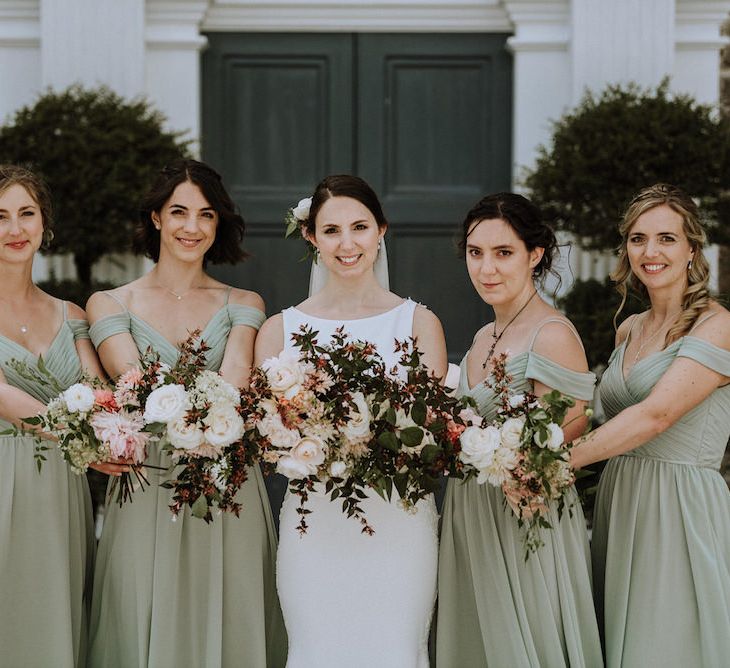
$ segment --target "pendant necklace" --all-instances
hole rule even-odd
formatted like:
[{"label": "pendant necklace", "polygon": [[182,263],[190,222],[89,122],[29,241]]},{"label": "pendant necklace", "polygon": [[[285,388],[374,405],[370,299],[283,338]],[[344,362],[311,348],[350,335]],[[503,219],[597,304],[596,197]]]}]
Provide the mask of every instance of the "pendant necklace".
[{"label": "pendant necklace", "polygon": [[[641,353],[646,345],[654,339],[664,328],[664,324],[658,328],[656,332],[649,337],[646,341],[642,341],[644,332],[645,317],[642,321],[640,330],[639,335],[639,346],[633,360],[632,367],[635,365],[638,360]],[[675,313],[681,313],[681,309]]]},{"label": "pendant necklace", "polygon": [[24,334],[28,332],[28,326],[24,324],[23,323],[20,327],[20,332]]},{"label": "pendant necklace", "polygon": [[485,360],[482,366],[485,370],[488,363],[491,358],[498,343],[507,329],[527,307],[537,293],[536,289],[526,302],[503,328],[501,332],[497,335],[496,328],[496,318],[494,325],[494,330],[492,334],[493,340]]},{"label": "pendant necklace", "polygon": [[186,291],[180,294],[169,288],[160,284],[158,285],[171,294],[179,301],[180,301],[191,292],[198,288],[192,287]]}]

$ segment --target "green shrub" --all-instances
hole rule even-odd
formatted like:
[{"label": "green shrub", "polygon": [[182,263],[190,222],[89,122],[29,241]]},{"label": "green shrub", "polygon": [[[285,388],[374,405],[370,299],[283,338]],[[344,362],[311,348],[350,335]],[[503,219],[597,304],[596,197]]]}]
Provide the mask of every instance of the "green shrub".
[{"label": "green shrub", "polygon": [[0,129],[0,162],[26,165],[44,177],[51,188],[55,212],[55,237],[48,252],[73,254],[79,281],[90,286],[92,265],[105,254],[129,249],[138,204],[158,171],[167,163],[187,153],[188,142],[181,141],[181,134],[163,130],[164,117],[144,100],[127,101],[106,88],[89,90],[74,86],[62,92],[49,92],[40,97],[34,105],[20,109],[8,125]]},{"label": "green shrub", "polygon": [[713,241],[730,244],[730,121],[719,116],[713,108],[698,104],[689,96],[669,94],[666,79],[657,89],[645,91],[635,86],[610,86],[598,97],[588,93],[578,107],[555,122],[551,145],[539,148],[536,168],[526,176],[525,183],[533,200],[557,228],[572,232],[584,248],[606,250],[618,247],[617,224],[629,200],[642,188],[658,182],[677,184],[700,201],[701,207],[708,217],[708,225]]},{"label": "green shrub", "polygon": [[[613,325],[614,315],[622,299],[609,278],[602,282],[592,279],[576,281],[570,292],[558,300],[558,306],[575,325],[583,341],[590,368],[597,369],[606,364],[610,355],[614,348],[615,332]],[[631,293],[619,317],[618,324],[631,314],[641,312],[648,307],[635,294]]]}]

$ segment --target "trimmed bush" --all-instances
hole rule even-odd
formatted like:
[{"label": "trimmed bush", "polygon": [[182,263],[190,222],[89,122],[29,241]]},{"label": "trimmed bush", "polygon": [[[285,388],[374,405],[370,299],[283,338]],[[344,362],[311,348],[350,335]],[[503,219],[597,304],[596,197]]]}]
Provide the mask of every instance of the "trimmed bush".
[{"label": "trimmed bush", "polygon": [[8,125],[0,129],[0,162],[25,165],[47,179],[54,201],[55,237],[48,252],[73,254],[79,281],[89,287],[93,264],[105,254],[129,249],[138,204],[158,171],[173,159],[187,155],[188,142],[181,140],[181,133],[164,131],[164,117],[145,100],[128,101],[106,88],[88,89],[74,86],[62,92],[49,92],[40,97],[34,105],[20,109]]}]

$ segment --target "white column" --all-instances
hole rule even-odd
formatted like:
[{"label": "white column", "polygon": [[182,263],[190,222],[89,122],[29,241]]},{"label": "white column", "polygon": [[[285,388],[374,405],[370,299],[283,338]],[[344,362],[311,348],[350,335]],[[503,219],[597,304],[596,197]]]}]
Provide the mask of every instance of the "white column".
[{"label": "white column", "polygon": [[560,118],[571,102],[571,76],[569,46],[569,0],[508,0],[504,5],[514,26],[514,35],[507,40],[514,57],[513,100],[513,168],[512,173],[513,187],[519,183],[523,170],[534,166],[536,147],[548,143],[551,135],[551,122]]},{"label": "white column", "polygon": [[42,85],[62,89],[75,83],[90,87],[104,84],[125,97],[134,97],[143,92],[144,78],[144,0],[41,0],[41,33]]},{"label": "white column", "polygon": [[579,102],[587,88],[597,93],[610,84],[626,84],[633,81],[643,87],[652,87],[657,85],[663,77],[672,72],[674,53],[674,0],[578,0],[573,2],[571,19],[572,31],[571,55],[572,63],[572,96],[574,102]]},{"label": "white column", "polygon": [[201,103],[200,53],[208,42],[200,33],[200,28],[209,4],[208,0],[147,0],[146,55],[145,88],[148,98],[168,117],[168,128],[187,132],[187,136],[194,140],[193,151],[199,152]]},{"label": "white column", "polygon": [[730,18],[730,2],[726,0],[677,0],[675,36],[676,35],[672,88],[677,91],[690,94],[701,103],[717,104],[719,97],[720,65],[720,49],[729,42],[727,37],[721,37],[721,29],[724,22]]},{"label": "white column", "polygon": [[33,102],[39,90],[41,82],[40,35],[39,0],[0,0],[0,82],[2,82],[2,93],[0,97],[0,124],[7,122],[16,110]]}]

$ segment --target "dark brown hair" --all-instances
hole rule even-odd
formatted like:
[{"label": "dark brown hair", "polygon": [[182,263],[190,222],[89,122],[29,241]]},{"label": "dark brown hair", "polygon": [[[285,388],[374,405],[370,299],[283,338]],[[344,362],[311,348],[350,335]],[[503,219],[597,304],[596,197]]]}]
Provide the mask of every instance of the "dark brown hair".
[{"label": "dark brown hair", "polygon": [[329,199],[335,197],[349,197],[356,200],[366,207],[372,214],[379,228],[386,227],[388,223],[383,213],[382,208],[377,196],[369,184],[359,177],[350,175],[331,175],[324,178],[316,187],[312,199],[308,220],[303,223],[302,227],[313,238],[316,227],[316,217],[323,204]]},{"label": "dark brown hair", "polygon": [[160,233],[155,227],[152,218],[153,211],[159,214],[164,204],[169,200],[177,186],[187,180],[198,187],[212,208],[217,212],[219,219],[214,242],[204,257],[204,263],[235,263],[245,258],[247,254],[240,246],[244,235],[245,225],[243,218],[236,210],[235,204],[225,189],[220,176],[214,169],[204,163],[190,159],[180,159],[163,168],[154,184],[140,204],[139,216],[134,238],[134,251],[143,253],[156,262],[160,259]]},{"label": "dark brown hair", "polygon": [[536,248],[544,248],[544,254],[532,272],[535,279],[542,279],[552,268],[553,259],[558,247],[554,231],[543,219],[539,208],[524,196],[513,193],[503,192],[489,195],[481,199],[467,214],[462,224],[461,234],[458,244],[462,257],[466,254],[467,239],[474,223],[482,220],[501,219],[508,223],[523,242],[529,253]]}]

